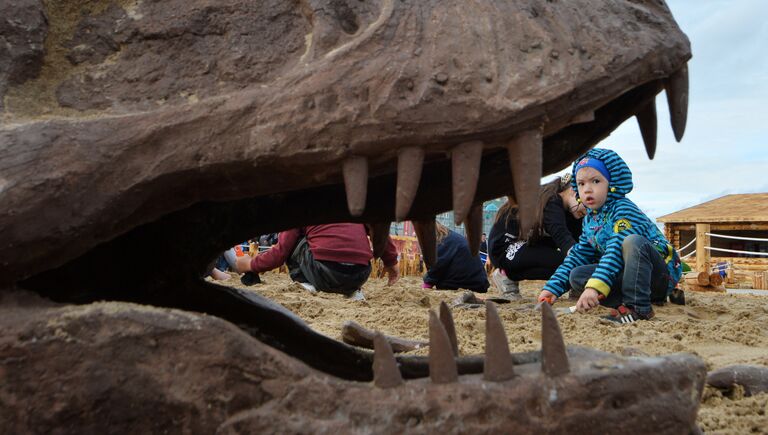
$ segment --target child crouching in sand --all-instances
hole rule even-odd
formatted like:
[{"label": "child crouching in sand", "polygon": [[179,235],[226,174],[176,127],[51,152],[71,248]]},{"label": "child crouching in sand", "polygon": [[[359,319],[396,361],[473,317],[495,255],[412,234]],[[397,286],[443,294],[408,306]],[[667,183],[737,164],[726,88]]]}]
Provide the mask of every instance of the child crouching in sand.
[{"label": "child crouching in sand", "polygon": [[664,302],[675,287],[682,273],[679,255],[664,237],[656,226],[632,201],[625,197],[633,188],[631,171],[618,154],[611,150],[595,148],[574,162],[572,186],[588,212],[582,223],[582,234],[561,265],[547,282],[538,299],[552,303],[571,287],[578,292],[583,291],[577,303],[578,310],[587,311],[601,304],[615,309],[604,319],[618,323],[630,323],[640,320],[650,320],[654,315],[651,302]]}]

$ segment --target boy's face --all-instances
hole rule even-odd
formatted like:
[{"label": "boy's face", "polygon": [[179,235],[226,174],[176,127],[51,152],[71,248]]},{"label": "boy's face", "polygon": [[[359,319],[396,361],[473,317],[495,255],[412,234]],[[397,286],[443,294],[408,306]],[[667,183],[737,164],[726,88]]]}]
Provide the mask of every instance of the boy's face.
[{"label": "boy's face", "polygon": [[593,210],[598,209],[604,205],[607,199],[608,189],[608,183],[606,179],[600,172],[590,167],[586,167],[579,170],[576,176],[576,182],[578,189],[579,196],[586,207]]}]

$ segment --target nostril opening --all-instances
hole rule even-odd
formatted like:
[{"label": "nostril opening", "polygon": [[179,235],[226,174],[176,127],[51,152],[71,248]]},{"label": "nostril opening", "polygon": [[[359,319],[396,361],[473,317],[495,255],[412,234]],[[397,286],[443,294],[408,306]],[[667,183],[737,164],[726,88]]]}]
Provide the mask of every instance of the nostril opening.
[{"label": "nostril opening", "polygon": [[341,27],[344,32],[351,35],[357,32],[359,28],[359,25],[357,16],[347,3],[345,0],[335,0],[330,4],[334,14],[334,17]]}]

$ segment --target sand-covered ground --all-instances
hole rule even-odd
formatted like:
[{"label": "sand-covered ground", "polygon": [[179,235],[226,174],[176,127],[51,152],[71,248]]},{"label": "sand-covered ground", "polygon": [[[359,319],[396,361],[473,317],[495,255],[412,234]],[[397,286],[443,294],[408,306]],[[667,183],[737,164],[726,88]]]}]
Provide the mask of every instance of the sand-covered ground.
[{"label": "sand-covered ground", "polygon": [[[609,311],[602,308],[586,314],[559,314],[559,320],[567,344],[577,344],[625,355],[659,355],[680,352],[694,353],[704,359],[710,370],[737,363],[768,366],[768,297],[759,296],[695,293],[687,292],[687,306],[668,305],[656,308],[656,318],[652,321],[620,326],[603,325],[598,319]],[[322,293],[312,294],[290,281],[286,274],[268,273],[262,276],[263,284],[244,288],[236,277],[221,283],[255,291],[280,303],[300,316],[315,330],[339,340],[343,321],[353,320],[367,328],[403,338],[428,340],[427,322],[429,309],[436,309],[441,301],[449,302],[457,297],[462,291],[433,291],[420,289],[420,277],[405,277],[392,287],[385,287],[385,280],[372,278],[364,285],[365,301],[353,302],[340,295]],[[700,427],[707,433],[768,433],[768,393],[746,398],[739,390],[726,395],[707,386],[699,414]],[[511,350],[516,351],[536,350],[540,347],[540,314],[532,309],[543,282],[527,281],[522,284],[523,301],[497,306],[505,325]],[[461,354],[482,354],[484,345],[484,309],[454,309],[454,316]],[[564,299],[557,306],[566,307],[574,303]]]}]

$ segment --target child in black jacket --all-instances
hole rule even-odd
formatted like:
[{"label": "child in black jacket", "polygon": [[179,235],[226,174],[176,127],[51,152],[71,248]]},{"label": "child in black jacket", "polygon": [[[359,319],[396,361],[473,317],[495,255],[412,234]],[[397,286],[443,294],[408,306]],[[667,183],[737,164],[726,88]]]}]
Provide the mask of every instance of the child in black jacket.
[{"label": "child in black jacket", "polygon": [[581,233],[581,221],[587,210],[578,202],[570,184],[570,176],[558,177],[540,188],[537,222],[530,234],[520,236],[517,218],[517,207],[512,205],[514,201],[509,201],[499,209],[489,237],[489,255],[491,262],[497,269],[492,275],[492,280],[503,296],[512,299],[520,299],[518,281],[527,279],[540,280],[548,280],[564,259],[571,247],[575,245]]},{"label": "child in black jacket", "polygon": [[432,288],[454,290],[461,288],[483,293],[487,291],[489,284],[483,264],[479,256],[472,256],[467,240],[462,236],[440,224],[436,222],[437,242],[437,259],[434,265],[428,270],[423,279],[423,288]]}]

